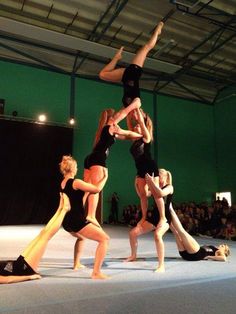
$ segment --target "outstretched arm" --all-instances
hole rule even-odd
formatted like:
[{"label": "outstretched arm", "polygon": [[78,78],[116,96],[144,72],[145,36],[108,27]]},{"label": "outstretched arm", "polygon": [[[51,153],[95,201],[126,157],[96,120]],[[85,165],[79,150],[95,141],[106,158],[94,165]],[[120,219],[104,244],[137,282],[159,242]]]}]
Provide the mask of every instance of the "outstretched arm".
[{"label": "outstretched arm", "polygon": [[147,128],[145,124],[143,115],[140,109],[136,109],[137,116],[137,120],[141,128],[142,136],[143,134],[143,139],[145,143],[149,143],[151,141],[151,137],[150,133]]},{"label": "outstretched arm", "polygon": [[136,109],[140,108],[141,104],[140,97],[139,99],[138,97],[134,99],[129,106],[123,108],[116,113],[112,119],[112,122],[115,124],[117,124],[122,120],[127,117],[128,114],[132,111]]},{"label": "outstretched arm", "polygon": [[123,140],[128,139],[135,140],[143,137],[142,136],[142,135],[138,133],[133,131],[127,130],[121,128],[117,125],[112,125],[110,128],[111,133],[115,135],[116,138]]},{"label": "outstretched arm", "polygon": [[89,183],[84,181],[80,179],[78,179],[74,180],[73,184],[73,188],[75,189],[79,189],[86,192],[95,193],[99,193],[103,188],[107,180],[108,176],[108,172],[106,168],[103,168],[104,174],[103,178],[96,184]]},{"label": "outstretched arm", "polygon": [[9,276],[0,276],[0,284],[7,284],[21,282],[31,280],[39,279],[42,277],[38,274],[33,274],[35,275],[21,276],[13,276],[15,275]]}]

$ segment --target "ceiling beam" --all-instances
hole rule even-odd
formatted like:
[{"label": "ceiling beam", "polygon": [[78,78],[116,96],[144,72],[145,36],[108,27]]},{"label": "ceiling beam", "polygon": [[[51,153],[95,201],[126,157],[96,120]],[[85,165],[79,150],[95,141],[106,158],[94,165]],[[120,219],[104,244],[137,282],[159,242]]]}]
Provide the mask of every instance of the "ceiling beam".
[{"label": "ceiling beam", "polygon": [[[45,43],[49,46],[51,45],[66,49],[66,50],[71,49],[75,51],[81,51],[102,57],[107,58],[112,58],[116,52],[114,48],[79,38],[46,29],[16,21],[4,17],[0,17],[0,33],[16,36],[22,38],[26,38],[38,42]],[[149,69],[158,71],[166,73],[174,73],[182,68],[182,66],[158,60],[150,58],[146,58],[144,69]],[[124,52],[122,61],[129,63],[133,60],[134,54],[128,52]]]}]

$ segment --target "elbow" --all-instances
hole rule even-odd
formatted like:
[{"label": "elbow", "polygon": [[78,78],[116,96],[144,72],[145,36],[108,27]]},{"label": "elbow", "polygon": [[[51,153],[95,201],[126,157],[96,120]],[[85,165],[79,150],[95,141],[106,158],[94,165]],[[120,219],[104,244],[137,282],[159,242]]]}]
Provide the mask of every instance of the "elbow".
[{"label": "elbow", "polygon": [[106,75],[105,77],[104,71],[100,71],[99,74],[99,78],[102,80],[106,80]]}]

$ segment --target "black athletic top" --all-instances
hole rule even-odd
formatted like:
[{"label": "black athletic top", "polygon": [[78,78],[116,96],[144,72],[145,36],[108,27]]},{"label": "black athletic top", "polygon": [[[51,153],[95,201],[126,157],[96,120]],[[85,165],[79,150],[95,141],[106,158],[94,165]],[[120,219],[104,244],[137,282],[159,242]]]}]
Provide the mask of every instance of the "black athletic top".
[{"label": "black athletic top", "polygon": [[89,223],[86,219],[85,214],[85,210],[83,204],[83,197],[85,192],[81,190],[77,190],[73,189],[73,184],[74,178],[73,180],[72,178],[67,181],[64,189],[61,189],[61,192],[65,193],[68,197],[70,201],[71,209],[69,212],[67,212],[63,221],[62,225],[65,230],[69,232],[77,232],[83,228]]},{"label": "black athletic top", "polygon": [[[163,197],[165,204],[165,215],[168,223],[170,224],[171,222],[170,205],[172,201],[173,195],[174,194],[169,194],[164,197]],[[160,218],[159,211],[157,207],[157,206],[153,209],[151,217],[147,217],[146,220],[155,226],[157,226],[159,222]],[[165,185],[165,186],[161,188],[163,189],[169,185]]]},{"label": "black athletic top", "polygon": [[151,175],[154,173],[155,177],[159,175],[158,171],[158,167],[156,161],[152,159],[151,152],[151,142],[147,143],[144,142],[142,138],[138,139],[138,140],[134,141],[130,149],[130,153],[131,153],[134,159],[137,170],[137,175],[138,177],[145,178],[145,174],[147,173]]},{"label": "black athletic top", "polygon": [[197,261],[205,259],[208,256],[215,256],[215,252],[219,249],[217,247],[213,246],[201,246],[198,252],[194,253],[191,254],[186,251],[179,251],[180,256],[185,260],[190,261]]},{"label": "black athletic top", "polygon": [[139,66],[134,64],[130,64],[125,70],[123,76],[122,75],[123,91],[123,96],[122,100],[124,107],[127,107],[136,97],[140,97],[140,94],[139,81],[142,74],[142,68]]},{"label": "black athletic top", "polygon": [[104,126],[101,132],[100,138],[98,142],[93,149],[92,153],[85,158],[84,163],[84,168],[87,169],[94,165],[99,165],[105,167],[106,167],[106,160],[109,154],[110,147],[115,143],[115,136],[109,133],[109,129],[110,125],[105,125],[107,126]]},{"label": "black athletic top", "polygon": [[0,264],[0,275],[5,276],[25,276],[37,274],[25,260],[23,256],[20,255],[16,261],[1,261]]}]

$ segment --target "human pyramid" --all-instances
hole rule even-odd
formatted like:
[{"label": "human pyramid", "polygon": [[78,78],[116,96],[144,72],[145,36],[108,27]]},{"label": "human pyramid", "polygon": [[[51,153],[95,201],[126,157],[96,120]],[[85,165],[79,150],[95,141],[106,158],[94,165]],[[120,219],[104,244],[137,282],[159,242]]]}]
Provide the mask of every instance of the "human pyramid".
[{"label": "human pyramid", "polygon": [[[151,145],[153,138],[152,121],[148,114],[141,108],[139,82],[146,57],[150,50],[154,48],[165,24],[161,21],[156,27],[147,43],[139,50],[128,67],[124,68],[116,68],[118,62],[122,57],[123,46],[121,47],[110,62],[99,72],[99,77],[103,80],[115,82],[122,82],[124,92],[122,100],[124,106],[117,112],[113,109],[106,109],[101,114],[92,152],[84,159],[84,176],[83,180],[75,178],[77,171],[77,161],[71,156],[63,156],[59,166],[63,177],[61,184],[60,201],[57,211],[35,239],[33,239],[16,261],[0,261],[0,283],[11,283],[42,278],[37,270],[49,240],[57,233],[61,226],[73,236],[77,238],[74,248],[74,270],[85,267],[80,261],[84,238],[90,239],[98,242],[95,257],[93,270],[91,275],[91,279],[107,279],[110,277],[100,271],[108,248],[109,237],[95,218],[99,197],[99,193],[104,187],[108,177],[106,162],[111,147],[117,139],[128,139],[133,141],[130,151],[133,157],[137,171],[135,182],[136,191],[141,203],[142,217],[136,226],[129,233],[130,240],[131,254],[124,262],[135,262],[137,255],[137,237],[142,234],[153,231],[157,251],[158,263],[155,272],[164,272],[164,246],[163,237],[169,228],[174,232],[179,253],[183,259],[191,261],[206,259],[224,261],[229,254],[229,247],[224,244],[217,246],[200,246],[195,239],[184,230],[171,204],[174,190],[172,183],[172,177],[170,172],[164,169],[159,169],[151,154]],[[148,198],[151,194],[155,200],[156,206],[152,217],[147,217]],[[117,125],[123,119],[127,120],[128,129],[124,130]],[[85,203],[88,209],[86,217]]]}]

